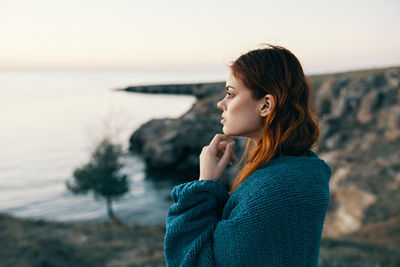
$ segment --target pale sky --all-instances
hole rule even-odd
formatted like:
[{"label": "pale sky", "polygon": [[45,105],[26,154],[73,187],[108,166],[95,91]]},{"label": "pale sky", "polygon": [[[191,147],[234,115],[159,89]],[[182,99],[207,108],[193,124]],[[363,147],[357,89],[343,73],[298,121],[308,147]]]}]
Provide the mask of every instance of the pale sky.
[{"label": "pale sky", "polygon": [[193,67],[216,68],[223,66],[249,50],[257,48],[259,44],[267,42],[284,46],[293,52],[300,60],[307,74],[400,65],[400,0],[310,1],[312,0],[292,1],[285,0],[265,1],[248,0],[244,1],[210,0],[195,1],[185,0],[62,0],[0,0],[0,69],[13,68],[149,68],[160,67],[189,68]]}]

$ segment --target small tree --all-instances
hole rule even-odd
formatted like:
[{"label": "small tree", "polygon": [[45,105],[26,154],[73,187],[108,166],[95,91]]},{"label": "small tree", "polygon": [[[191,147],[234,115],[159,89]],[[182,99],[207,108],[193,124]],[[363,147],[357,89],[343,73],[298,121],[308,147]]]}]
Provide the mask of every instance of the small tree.
[{"label": "small tree", "polygon": [[121,145],[115,144],[112,143],[109,138],[105,137],[96,147],[94,152],[92,153],[90,162],[79,168],[76,168],[73,172],[74,182],[66,181],[66,188],[75,194],[86,194],[90,192],[93,192],[95,199],[106,199],[108,217],[116,222],[118,220],[113,211],[112,202],[116,200],[129,191],[128,175],[124,174],[118,174],[123,165],[120,161],[123,152]]}]

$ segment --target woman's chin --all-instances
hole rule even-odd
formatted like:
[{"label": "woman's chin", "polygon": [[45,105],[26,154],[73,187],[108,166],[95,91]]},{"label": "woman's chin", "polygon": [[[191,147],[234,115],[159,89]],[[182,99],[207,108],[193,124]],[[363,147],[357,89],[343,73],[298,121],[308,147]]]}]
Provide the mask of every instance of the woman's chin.
[{"label": "woman's chin", "polygon": [[226,128],[226,126],[223,126],[222,131],[222,132],[225,133],[223,134],[228,136],[232,134],[230,132],[229,129]]}]

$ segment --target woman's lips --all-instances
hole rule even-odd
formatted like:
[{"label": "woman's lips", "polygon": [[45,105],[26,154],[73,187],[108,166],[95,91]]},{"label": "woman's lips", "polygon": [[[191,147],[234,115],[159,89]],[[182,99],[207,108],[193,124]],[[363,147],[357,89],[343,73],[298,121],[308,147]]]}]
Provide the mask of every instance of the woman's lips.
[{"label": "woman's lips", "polygon": [[220,122],[223,124],[226,120],[224,117],[223,120],[222,118]]}]

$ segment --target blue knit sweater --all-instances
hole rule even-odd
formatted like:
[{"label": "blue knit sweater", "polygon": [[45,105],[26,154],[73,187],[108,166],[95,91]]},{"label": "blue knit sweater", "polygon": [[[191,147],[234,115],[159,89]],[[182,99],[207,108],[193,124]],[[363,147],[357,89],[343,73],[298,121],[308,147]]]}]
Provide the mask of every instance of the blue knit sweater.
[{"label": "blue knit sweater", "polygon": [[237,188],[231,196],[222,184],[211,180],[197,180],[181,184],[174,187],[171,194],[174,204],[170,207],[166,220],[166,232],[164,242],[164,252],[167,266],[242,266],[297,266],[317,266],[322,232],[325,217],[329,202],[329,181],[332,171],[328,164],[317,156],[313,151],[309,150],[309,157],[284,156],[273,159],[246,178]]}]

